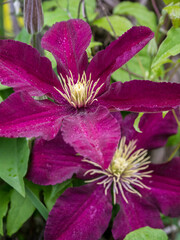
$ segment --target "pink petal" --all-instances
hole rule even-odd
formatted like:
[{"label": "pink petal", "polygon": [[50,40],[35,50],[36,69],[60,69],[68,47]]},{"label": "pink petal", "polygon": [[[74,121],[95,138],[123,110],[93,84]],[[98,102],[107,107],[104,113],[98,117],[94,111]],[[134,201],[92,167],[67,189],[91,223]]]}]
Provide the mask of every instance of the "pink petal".
[{"label": "pink petal", "polygon": [[[102,84],[102,83],[106,83],[106,85],[109,85],[109,80],[108,78],[110,75],[112,73],[123,65],[128,61],[136,54],[152,39],[154,35],[153,33],[149,28],[140,26],[142,27],[133,27],[116,40],[111,43],[106,49],[101,51],[96,54],[90,63],[88,68],[87,71],[87,75],[91,74],[93,80],[95,81],[100,78],[100,80],[98,84],[98,86]],[[107,86],[104,86],[104,90],[105,88]],[[103,92],[102,90],[101,93]]]},{"label": "pink petal", "polygon": [[48,100],[36,101],[25,92],[17,93],[12,94],[9,98],[0,104],[0,116],[1,114],[0,123],[0,136],[5,137],[35,137],[42,136],[46,139],[51,139],[55,137],[59,130],[61,122],[63,117],[68,114],[67,110],[61,106],[59,106],[52,102]]},{"label": "pink petal", "polygon": [[127,192],[126,193],[126,197],[129,203],[127,204],[122,197],[123,196],[119,196],[118,201],[119,206],[120,204],[120,209],[114,221],[112,232],[115,240],[123,240],[126,235],[130,232],[142,227],[149,226],[153,228],[162,228],[163,226],[158,209],[144,198],[143,197],[141,198],[135,194]]},{"label": "pink petal", "polygon": [[42,39],[42,47],[47,50],[51,52],[54,56],[57,62],[58,66],[58,72],[64,76],[69,75],[69,71],[71,71],[76,81],[78,77],[78,73],[81,74],[87,67],[88,62],[87,55],[85,51],[89,44],[91,39],[91,30],[89,25],[85,22],[79,19],[74,19],[66,22],[57,23],[46,32]]},{"label": "pink petal", "polygon": [[60,131],[57,136],[53,140],[49,141],[44,141],[46,140],[40,139],[36,140],[33,148],[32,155],[31,164],[28,173],[28,178],[32,181],[37,184],[46,185],[53,185],[64,181],[72,177],[72,175],[80,170],[82,157],[76,155],[76,153],[72,147],[64,142],[62,138]]},{"label": "pink petal", "polygon": [[135,80],[123,83],[118,82],[111,85],[108,91],[98,98],[98,102],[103,105],[110,109],[112,109],[139,112],[153,112],[164,111],[169,110],[176,107],[180,105],[180,84],[163,82],[159,83],[150,81]]},{"label": "pink petal", "polygon": [[98,240],[102,235],[108,226],[111,216],[112,207],[110,194],[107,196],[104,195],[104,190],[102,186],[92,185],[87,185],[76,188],[72,188],[65,191],[65,193],[60,196],[52,210],[49,215],[45,231],[45,240]]},{"label": "pink petal", "polygon": [[86,158],[94,161],[99,164],[104,168],[108,167],[109,164],[112,159],[114,153],[119,141],[120,135],[120,130],[119,125],[116,119],[111,115],[107,109],[101,106],[97,108],[96,112],[87,112],[85,111],[76,115],[76,116],[65,118],[62,125],[62,131],[64,140],[68,143],[73,146],[76,151]]},{"label": "pink petal", "polygon": [[51,62],[45,57],[41,57],[39,52],[37,50],[26,44],[21,42],[10,40],[0,40],[0,80],[2,84],[12,87],[17,91],[28,91],[28,93],[34,96],[38,96],[46,94],[53,95],[55,99],[58,94],[57,99],[61,98],[57,92],[54,88],[54,86],[61,89],[61,86],[59,81],[52,69]]},{"label": "pink petal", "polygon": [[137,148],[141,148],[148,149],[148,150],[161,147],[165,145],[168,139],[168,137],[172,135],[177,133],[177,124],[172,112],[169,112],[163,119],[162,113],[144,114],[141,119],[139,123],[139,127],[142,132],[143,133],[139,133],[134,129],[133,125],[135,120],[137,116],[137,114],[133,113],[126,116],[124,120],[121,124],[122,128],[122,135],[126,136],[126,138],[128,142],[133,139],[137,141],[137,145],[136,143]]}]

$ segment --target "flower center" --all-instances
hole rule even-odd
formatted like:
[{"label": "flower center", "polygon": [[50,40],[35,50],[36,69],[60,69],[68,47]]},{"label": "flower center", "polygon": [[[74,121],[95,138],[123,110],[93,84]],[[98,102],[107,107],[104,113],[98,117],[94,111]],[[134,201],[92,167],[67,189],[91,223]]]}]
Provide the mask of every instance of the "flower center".
[{"label": "flower center", "polygon": [[95,101],[97,101],[96,97],[99,91],[103,85],[104,83],[100,85],[101,86],[95,89],[99,81],[99,78],[97,81],[93,81],[90,74],[89,78],[88,80],[85,71],[80,78],[80,74],[76,83],[74,83],[74,81],[72,73],[70,71],[70,76],[66,76],[67,80],[61,75],[60,82],[64,92],[63,94],[58,88],[54,87],[61,95],[63,97],[74,107],[77,108],[85,107],[89,104],[91,104]]},{"label": "flower center", "polygon": [[123,137],[120,142],[118,150],[117,149],[109,166],[107,169],[103,169],[100,165],[91,161],[84,159],[82,161],[86,162],[96,167],[85,172],[85,175],[89,174],[98,176],[93,179],[85,181],[88,182],[93,182],[97,181],[97,184],[103,184],[105,191],[106,195],[108,190],[113,184],[113,189],[114,205],[116,202],[116,195],[120,193],[127,204],[128,201],[123,190],[139,195],[141,198],[141,194],[134,188],[137,186],[143,188],[149,189],[150,188],[143,184],[142,179],[145,177],[151,177],[152,170],[146,171],[150,163],[149,156],[147,156],[147,150],[139,149],[135,151],[136,147],[136,141],[134,140],[130,141],[128,145],[125,143],[127,138]]}]

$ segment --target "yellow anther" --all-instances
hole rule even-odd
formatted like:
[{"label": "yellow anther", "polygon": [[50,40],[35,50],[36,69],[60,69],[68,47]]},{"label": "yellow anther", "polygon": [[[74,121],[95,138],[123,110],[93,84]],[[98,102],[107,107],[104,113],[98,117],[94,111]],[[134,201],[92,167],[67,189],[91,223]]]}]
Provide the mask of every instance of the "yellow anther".
[{"label": "yellow anther", "polygon": [[136,194],[141,197],[141,194],[134,188],[137,186],[143,188],[149,189],[150,188],[143,184],[142,179],[145,177],[151,177],[152,170],[146,171],[150,163],[149,158],[150,158],[147,154],[147,150],[139,149],[135,151],[136,147],[136,141],[132,140],[126,146],[126,138],[122,136],[121,142],[120,140],[119,148],[117,149],[109,166],[107,169],[103,169],[100,165],[86,159],[81,160],[92,165],[97,168],[88,170],[84,175],[91,174],[89,175],[99,174],[99,176],[94,179],[85,181],[88,182],[93,182],[97,181],[97,184],[103,184],[105,191],[106,195],[108,190],[113,184],[114,205],[116,202],[116,196],[119,192],[127,203],[128,203],[124,190],[128,191],[128,192]]},{"label": "yellow anther", "polygon": [[97,88],[96,87],[99,81],[99,79],[96,81],[91,80],[91,75],[90,75],[88,80],[84,71],[81,77],[80,74],[76,83],[74,83],[74,81],[72,73],[70,71],[70,76],[66,76],[67,80],[64,79],[62,75],[60,80],[64,93],[63,93],[58,89],[55,86],[54,88],[70,103],[73,107],[77,108],[86,107],[89,103],[89,105],[93,103],[93,102],[97,100],[96,97],[103,84],[99,85],[101,86]]}]

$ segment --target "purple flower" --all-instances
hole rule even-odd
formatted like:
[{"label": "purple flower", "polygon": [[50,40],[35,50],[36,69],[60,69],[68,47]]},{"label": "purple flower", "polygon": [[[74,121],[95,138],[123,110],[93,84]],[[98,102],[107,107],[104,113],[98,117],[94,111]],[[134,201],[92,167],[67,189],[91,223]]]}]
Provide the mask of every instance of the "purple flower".
[{"label": "purple flower", "polygon": [[[143,115],[140,122],[140,128],[143,133],[136,132],[133,127],[133,123],[138,114],[130,114],[123,121],[118,113],[110,114],[107,109],[101,106],[94,113],[85,113],[68,119],[63,125],[63,131],[64,139],[70,139],[68,134],[71,134],[71,144],[74,148],[64,142],[60,132],[52,141],[46,141],[42,139],[37,139],[34,146],[31,165],[28,175],[29,179],[38,184],[46,185],[60,183],[65,180],[72,177],[75,172],[78,178],[84,179],[87,184],[83,186],[68,189],[60,196],[49,215],[45,231],[45,240],[82,240],[86,239],[91,240],[98,240],[106,230],[111,219],[112,207],[112,202],[120,204],[120,209],[114,220],[112,231],[114,239],[123,239],[127,233],[134,230],[145,226],[149,226],[155,228],[163,228],[160,212],[168,216],[175,217],[180,216],[180,158],[176,157],[172,161],[162,164],[151,164],[148,154],[148,150],[163,146],[166,142],[168,137],[177,132],[177,125],[173,117],[172,113],[168,113],[163,120],[161,113]],[[111,189],[113,193],[113,200],[111,196]]]},{"label": "purple flower", "polygon": [[[15,92],[6,100],[0,105],[0,136],[11,137],[32,137],[43,136],[44,139],[53,139],[59,131],[63,119],[67,119],[71,116],[86,111],[93,111],[98,105],[102,105],[113,111],[120,110],[153,112],[167,110],[180,105],[180,85],[173,83],[157,83],[149,81],[140,81],[136,80],[124,83],[117,82],[110,85],[110,75],[124,64],[145,46],[154,35],[148,27],[133,27],[123,35],[109,45],[106,49],[101,51],[96,54],[89,64],[86,51],[91,39],[91,33],[90,26],[85,22],[80,19],[57,23],[48,30],[42,39],[42,47],[53,54],[57,62],[57,69],[60,79],[54,73],[50,62],[47,58],[41,57],[38,51],[30,46],[23,43],[11,40],[0,40],[0,79],[1,83],[14,88]],[[31,96],[42,96],[46,95],[49,99],[38,101]]]}]

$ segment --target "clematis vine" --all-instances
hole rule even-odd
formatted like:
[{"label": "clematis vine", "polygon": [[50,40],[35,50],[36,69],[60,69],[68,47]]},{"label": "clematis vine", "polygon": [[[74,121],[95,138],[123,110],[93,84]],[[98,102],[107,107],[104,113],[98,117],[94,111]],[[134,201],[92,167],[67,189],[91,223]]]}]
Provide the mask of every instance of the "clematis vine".
[{"label": "clematis vine", "polygon": [[[97,53],[89,63],[86,51],[91,39],[91,33],[90,26],[85,22],[79,19],[63,22],[57,23],[46,32],[42,39],[42,47],[52,53],[57,62],[57,71],[60,77],[58,78],[52,69],[51,62],[45,57],[41,57],[38,51],[25,43],[11,40],[0,40],[0,79],[1,83],[13,88],[15,92],[6,100],[0,104],[0,136],[11,137],[36,137],[41,136],[45,139],[49,140],[54,138],[59,131],[63,119],[67,119],[73,115],[81,114],[84,111],[90,112],[95,110],[98,106],[102,105],[111,111],[124,110],[139,112],[155,112],[168,110],[180,105],[180,85],[175,83],[143,81],[134,80],[126,83],[117,82],[110,85],[110,75],[123,65],[137,53],[152,39],[154,35],[148,27],[133,27],[116,40],[111,43],[106,49]],[[46,96],[45,100],[35,100],[34,96]]]},{"label": "clematis vine", "polygon": [[[50,213],[47,222],[45,232],[45,240],[98,240],[106,230],[110,221],[112,212],[112,203],[116,203],[120,205],[120,209],[115,218],[112,229],[112,233],[115,240],[122,240],[130,232],[141,227],[148,226],[155,228],[162,228],[163,224],[160,216],[160,212],[168,216],[175,217],[180,215],[180,159],[178,156],[169,162],[161,164],[151,164],[148,150],[161,147],[165,144],[169,136],[177,132],[177,125],[171,113],[168,113],[163,120],[161,113],[149,114],[144,114],[140,122],[140,128],[143,133],[139,133],[134,130],[133,124],[137,114],[129,114],[123,121],[118,113],[110,114],[106,108],[100,106],[93,112],[82,115],[77,115],[75,121],[73,116],[63,123],[63,131],[61,135],[60,131],[54,140],[46,141],[41,138],[35,141],[30,169],[28,175],[29,179],[38,184],[47,185],[59,183],[72,177],[75,172],[77,177],[85,180],[86,185],[74,188],[67,189],[59,198]],[[71,133],[71,146],[67,144],[64,140],[68,140]],[[76,132],[69,130],[76,129]]]}]

